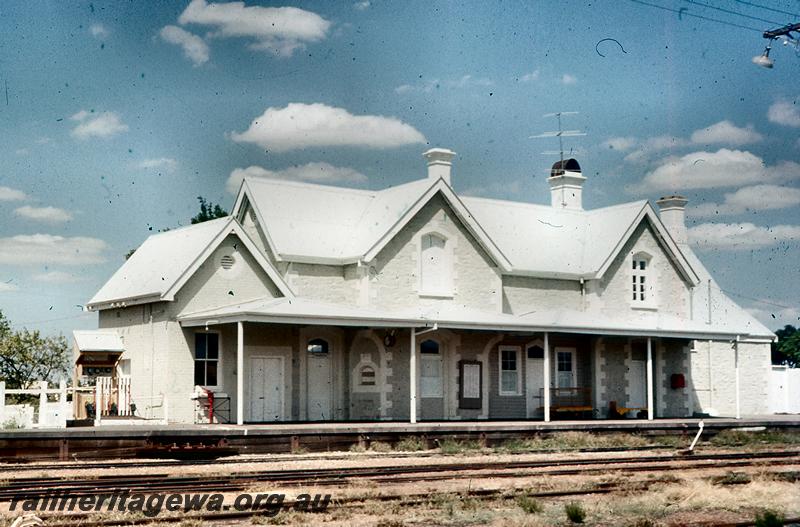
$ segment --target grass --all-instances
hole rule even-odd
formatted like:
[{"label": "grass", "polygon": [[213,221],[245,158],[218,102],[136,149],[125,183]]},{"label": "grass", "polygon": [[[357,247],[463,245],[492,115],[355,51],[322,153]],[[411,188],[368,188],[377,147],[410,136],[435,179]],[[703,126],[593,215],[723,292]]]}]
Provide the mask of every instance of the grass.
[{"label": "grass", "polygon": [[750,432],[734,429],[727,429],[719,433],[710,439],[709,443],[714,446],[727,447],[733,447],[767,445],[781,444],[792,445],[800,444],[800,434],[792,433],[765,431]]},{"label": "grass", "polygon": [[395,444],[395,450],[399,451],[403,451],[410,452],[417,451],[426,450],[426,446],[424,442],[420,437],[416,436],[407,436]]},{"label": "grass", "polygon": [[481,450],[479,443],[475,441],[461,441],[450,438],[446,438],[440,442],[439,447],[440,451],[445,454],[457,454]]},{"label": "grass", "polygon": [[757,527],[780,527],[784,525],[784,521],[785,519],[783,515],[777,512],[767,510],[756,514],[754,524]]},{"label": "grass", "polygon": [[571,502],[564,505],[565,514],[570,521],[578,524],[583,523],[586,517],[586,513],[581,504],[577,502]]},{"label": "grass", "polygon": [[527,496],[520,496],[517,500],[517,504],[525,513],[530,514],[538,514],[544,511],[544,507],[540,501],[535,498]]},{"label": "grass", "polygon": [[630,448],[648,446],[649,442],[641,436],[630,434],[594,434],[586,432],[563,432],[545,436],[535,436],[525,439],[514,439],[507,441],[496,449],[500,452],[512,453],[536,451],[572,451],[584,449]]}]

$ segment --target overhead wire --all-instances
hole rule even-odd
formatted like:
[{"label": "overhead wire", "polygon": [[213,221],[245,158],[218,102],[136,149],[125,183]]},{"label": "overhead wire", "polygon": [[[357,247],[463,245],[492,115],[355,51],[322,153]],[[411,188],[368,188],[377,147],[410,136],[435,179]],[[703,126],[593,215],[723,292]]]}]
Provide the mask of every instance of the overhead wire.
[{"label": "overhead wire", "polygon": [[800,14],[782,10],[743,0],[733,0],[737,3],[754,7],[777,13],[791,16],[795,17],[800,18]]},{"label": "overhead wire", "polygon": [[707,3],[694,0],[683,0],[684,2],[695,5],[729,14],[775,25],[783,25],[782,23],[742,13],[737,11],[716,6]]},{"label": "overhead wire", "polygon": [[675,13],[681,16],[686,16],[722,24],[742,29],[763,33],[763,29],[760,29],[731,22],[698,14],[690,13],[684,10],[664,6],[647,2],[643,0],[629,0],[629,1],[646,6],[658,9]]}]

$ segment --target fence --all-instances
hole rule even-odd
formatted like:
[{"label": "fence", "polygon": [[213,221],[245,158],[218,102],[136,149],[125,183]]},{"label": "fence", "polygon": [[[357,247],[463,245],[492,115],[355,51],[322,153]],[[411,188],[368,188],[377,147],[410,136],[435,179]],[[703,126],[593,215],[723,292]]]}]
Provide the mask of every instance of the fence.
[{"label": "fence", "polygon": [[[4,427],[57,427],[62,428],[66,427],[66,421],[72,417],[71,406],[67,399],[68,391],[66,381],[62,380],[57,388],[49,389],[47,381],[39,381],[38,388],[26,389],[6,389],[5,382],[0,380],[0,424]],[[32,409],[32,405],[10,405],[6,407],[6,395],[17,395],[38,396],[38,408],[37,417],[34,422],[32,411],[26,412],[28,407]],[[56,395],[58,399],[54,402],[49,401],[50,395]]]},{"label": "fence", "polygon": [[768,394],[769,412],[779,414],[796,414],[800,413],[800,368],[789,368],[785,366],[781,366],[773,365],[771,371],[768,384]]}]

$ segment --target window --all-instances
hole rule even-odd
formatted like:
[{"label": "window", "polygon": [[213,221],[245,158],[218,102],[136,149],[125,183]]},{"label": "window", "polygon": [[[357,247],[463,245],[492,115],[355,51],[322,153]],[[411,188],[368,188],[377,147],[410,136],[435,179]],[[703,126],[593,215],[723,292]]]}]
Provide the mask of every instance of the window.
[{"label": "window", "polygon": [[219,333],[195,333],[195,357],[194,384],[200,386],[218,386],[219,346]]},{"label": "window", "polygon": [[556,386],[560,388],[566,388],[575,387],[575,380],[573,363],[574,355],[573,350],[565,351],[557,351],[556,361],[557,359],[557,369]]},{"label": "window", "polygon": [[527,359],[544,359],[544,351],[542,347],[537,345],[532,345],[527,350]]},{"label": "window", "polygon": [[442,364],[439,343],[432,340],[427,340],[421,343],[420,348],[421,357],[420,364],[420,393],[421,397],[443,397]]},{"label": "window", "polygon": [[519,348],[513,347],[501,347],[499,350],[499,369],[500,373],[499,386],[499,391],[500,395],[520,395],[520,378],[521,370],[519,362]]},{"label": "window", "polygon": [[654,301],[653,294],[653,277],[651,271],[651,262],[650,257],[641,253],[633,256],[632,261],[631,286],[632,302],[635,306],[643,306],[647,307],[652,305]]},{"label": "window", "polygon": [[375,369],[371,366],[363,366],[360,371],[360,375],[359,384],[362,386],[376,386],[376,375]]},{"label": "window", "polygon": [[329,345],[327,341],[323,339],[313,339],[308,342],[307,349],[308,353],[317,354],[327,354],[329,350]]},{"label": "window", "polygon": [[425,294],[448,296],[452,291],[449,251],[446,239],[436,234],[426,234],[421,237],[420,293]]}]

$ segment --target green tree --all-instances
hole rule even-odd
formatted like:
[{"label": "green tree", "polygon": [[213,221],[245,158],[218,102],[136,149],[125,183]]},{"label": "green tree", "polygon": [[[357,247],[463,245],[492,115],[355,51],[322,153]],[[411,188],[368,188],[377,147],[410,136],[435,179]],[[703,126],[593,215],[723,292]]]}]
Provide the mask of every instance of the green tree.
[{"label": "green tree", "polygon": [[785,364],[794,367],[800,366],[800,330],[791,325],[787,325],[783,328],[775,332],[778,337],[778,341],[771,346],[772,354],[772,364]]},{"label": "green tree", "polygon": [[58,380],[67,374],[70,360],[69,348],[65,336],[45,337],[41,336],[40,332],[23,329],[19,331],[13,331],[4,315],[0,311],[0,380],[5,381],[7,388],[25,388],[32,382],[42,380],[52,382]]},{"label": "green tree", "polygon": [[225,210],[221,208],[219,204],[215,204],[198,195],[198,200],[200,204],[200,212],[195,216],[191,218],[191,223],[196,224],[219,218],[225,217],[229,214]]}]

